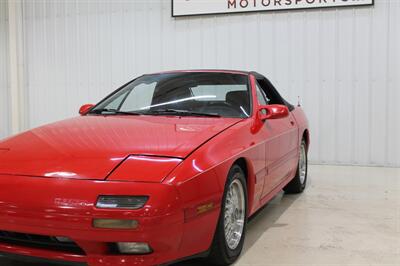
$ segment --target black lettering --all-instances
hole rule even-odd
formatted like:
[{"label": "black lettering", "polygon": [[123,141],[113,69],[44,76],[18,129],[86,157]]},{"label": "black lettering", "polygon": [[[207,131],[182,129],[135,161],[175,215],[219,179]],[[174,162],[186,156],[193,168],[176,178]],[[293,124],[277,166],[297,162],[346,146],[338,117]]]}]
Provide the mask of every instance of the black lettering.
[{"label": "black lettering", "polygon": [[232,8],[230,7],[236,8],[236,0],[228,0],[228,9]]},{"label": "black lettering", "polygon": [[247,7],[249,3],[248,0],[240,0],[240,5],[242,8],[246,8]]},{"label": "black lettering", "polygon": [[279,6],[281,6],[281,0],[275,0],[274,6],[275,5],[276,7],[279,3]]},{"label": "black lettering", "polygon": [[270,4],[270,0],[262,0],[262,5],[266,7],[268,7]]}]

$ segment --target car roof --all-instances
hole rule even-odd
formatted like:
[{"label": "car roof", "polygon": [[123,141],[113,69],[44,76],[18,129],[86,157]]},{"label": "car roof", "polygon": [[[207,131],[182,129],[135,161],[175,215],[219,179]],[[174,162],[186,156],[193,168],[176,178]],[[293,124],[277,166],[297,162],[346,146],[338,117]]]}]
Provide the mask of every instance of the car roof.
[{"label": "car roof", "polygon": [[151,74],[157,74],[176,73],[186,73],[184,72],[191,73],[195,72],[200,73],[223,73],[238,74],[247,75],[251,73],[250,71],[233,70],[221,69],[189,69],[187,70],[177,70],[165,71],[153,73]]}]

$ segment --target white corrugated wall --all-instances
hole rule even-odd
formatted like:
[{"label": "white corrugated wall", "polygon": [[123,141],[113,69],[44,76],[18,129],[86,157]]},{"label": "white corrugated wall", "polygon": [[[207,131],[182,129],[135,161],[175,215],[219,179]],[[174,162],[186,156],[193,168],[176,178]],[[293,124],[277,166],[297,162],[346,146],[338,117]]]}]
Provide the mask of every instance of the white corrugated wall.
[{"label": "white corrugated wall", "polygon": [[179,18],[171,18],[171,4],[169,0],[148,1],[25,1],[23,6],[26,55],[26,76],[29,95],[30,126],[34,126],[75,115],[80,105],[84,103],[97,101],[120,85],[142,73],[171,69],[202,68],[219,68],[255,70],[266,75],[289,100],[296,104],[299,95],[310,120],[312,141],[310,157],[312,161],[322,163],[400,166],[400,118],[398,106],[400,97],[400,0],[377,0],[374,7],[310,10],[273,13],[260,13]]},{"label": "white corrugated wall", "polygon": [[8,67],[9,69],[8,36],[8,11],[6,2],[0,0],[0,139],[5,137],[10,134],[10,119],[9,96],[9,75]]}]

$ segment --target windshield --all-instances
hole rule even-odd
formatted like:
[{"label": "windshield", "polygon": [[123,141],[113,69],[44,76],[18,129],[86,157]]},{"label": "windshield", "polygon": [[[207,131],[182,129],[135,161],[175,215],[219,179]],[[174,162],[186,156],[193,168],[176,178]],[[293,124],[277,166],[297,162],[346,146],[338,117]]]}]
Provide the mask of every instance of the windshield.
[{"label": "windshield", "polygon": [[180,73],[167,73],[161,74],[145,75],[136,79],[113,94],[98,104],[90,113],[95,114],[109,115],[118,114],[163,115],[213,116],[245,118],[250,116],[250,102],[248,80],[247,75],[224,73],[194,72],[184,72]]}]

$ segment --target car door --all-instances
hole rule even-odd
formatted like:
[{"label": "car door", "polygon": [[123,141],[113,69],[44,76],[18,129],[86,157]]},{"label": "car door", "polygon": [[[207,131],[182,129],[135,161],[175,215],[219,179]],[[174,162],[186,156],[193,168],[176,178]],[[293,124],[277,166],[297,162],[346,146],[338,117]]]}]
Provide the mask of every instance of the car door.
[{"label": "car door", "polygon": [[[269,119],[264,122],[263,129],[266,139],[265,145],[266,149],[266,161],[267,173],[264,184],[263,193],[262,192],[263,197],[267,196],[271,191],[292,174],[297,164],[298,145],[297,138],[298,130],[294,119],[291,112],[288,117],[276,119]],[[284,104],[281,97],[277,94],[275,90],[266,79],[257,79],[257,96],[260,104]]]}]

